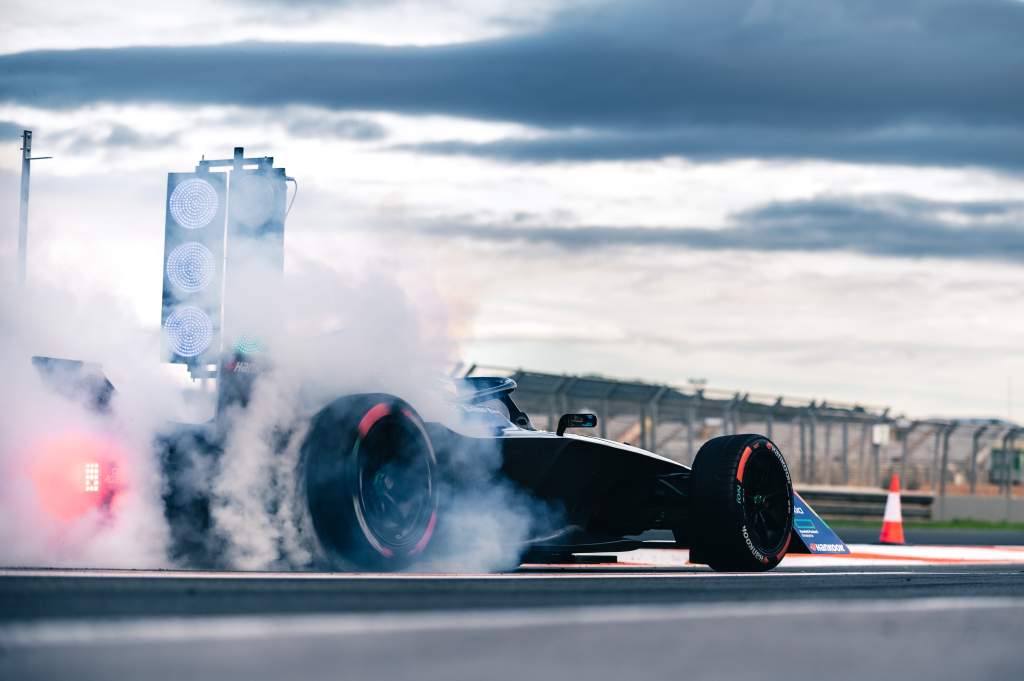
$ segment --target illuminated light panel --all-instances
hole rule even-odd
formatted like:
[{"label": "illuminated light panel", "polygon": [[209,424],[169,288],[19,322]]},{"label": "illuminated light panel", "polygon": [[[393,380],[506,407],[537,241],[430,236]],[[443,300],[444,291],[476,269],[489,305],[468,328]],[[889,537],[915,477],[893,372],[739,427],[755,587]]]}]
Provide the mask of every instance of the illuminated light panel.
[{"label": "illuminated light panel", "polygon": [[99,492],[100,484],[100,468],[99,463],[93,462],[89,462],[84,465],[85,478],[84,491],[87,492]]},{"label": "illuminated light panel", "polygon": [[164,325],[165,332],[170,346],[174,353],[182,357],[195,357],[206,351],[211,345],[213,338],[213,324],[209,316],[198,308],[191,306],[184,306],[175,309],[168,317]]},{"label": "illuminated light panel", "polygon": [[206,246],[197,242],[187,242],[173,249],[167,258],[166,269],[169,280],[177,288],[188,293],[195,293],[209,286],[213,279],[216,267],[214,255]]},{"label": "illuminated light panel", "polygon": [[210,183],[202,179],[192,178],[182,182],[175,187],[169,200],[169,209],[174,220],[181,226],[187,229],[198,229],[207,226],[213,219],[218,211],[219,199],[216,191]]},{"label": "illuminated light panel", "polygon": [[115,473],[127,459],[125,450],[109,435],[89,432],[68,432],[61,434],[48,436],[32,445],[29,474],[39,507],[49,516],[58,521],[71,522],[97,511],[116,512],[119,497],[126,489]]},{"label": "illuminated light panel", "polygon": [[242,336],[235,344],[234,348],[237,353],[244,354],[251,354],[264,351],[264,346],[260,341],[250,336]]}]

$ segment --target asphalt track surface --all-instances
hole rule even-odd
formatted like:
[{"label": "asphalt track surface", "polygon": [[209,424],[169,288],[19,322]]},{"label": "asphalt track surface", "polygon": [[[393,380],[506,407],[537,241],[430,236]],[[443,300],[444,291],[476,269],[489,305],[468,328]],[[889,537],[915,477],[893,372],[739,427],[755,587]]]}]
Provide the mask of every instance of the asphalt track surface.
[{"label": "asphalt track surface", "polygon": [[506,575],[370,575],[255,573],[40,571],[8,570],[0,574],[0,677],[7,679],[322,679],[513,679],[567,676],[584,679],[667,678],[850,679],[856,678],[1005,679],[1024,675],[1024,565],[904,566],[781,569],[765,574],[715,574],[697,567],[667,569],[629,568],[529,569]]}]

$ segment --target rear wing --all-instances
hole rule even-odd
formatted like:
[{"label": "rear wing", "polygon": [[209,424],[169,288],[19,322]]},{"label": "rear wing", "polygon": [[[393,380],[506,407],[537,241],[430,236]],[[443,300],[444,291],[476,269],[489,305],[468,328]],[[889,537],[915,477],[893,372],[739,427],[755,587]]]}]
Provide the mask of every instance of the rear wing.
[{"label": "rear wing", "polygon": [[113,384],[108,380],[99,364],[66,359],[42,356],[33,356],[31,361],[45,384],[59,394],[69,399],[80,403],[90,409],[104,413],[110,410],[110,402],[115,391]]}]

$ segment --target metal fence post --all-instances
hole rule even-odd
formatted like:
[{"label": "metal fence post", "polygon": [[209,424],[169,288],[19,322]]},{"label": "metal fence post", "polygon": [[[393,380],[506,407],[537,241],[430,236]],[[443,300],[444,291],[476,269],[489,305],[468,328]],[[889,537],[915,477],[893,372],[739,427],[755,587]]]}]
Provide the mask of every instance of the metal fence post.
[{"label": "metal fence post", "polygon": [[979,453],[979,445],[980,439],[988,429],[990,427],[986,425],[975,430],[972,436],[972,445],[969,475],[969,490],[971,495],[974,495],[976,491],[977,473],[977,461]]},{"label": "metal fence post", "polygon": [[767,435],[769,439],[773,439],[774,422],[776,413],[781,407],[783,400],[781,396],[776,399],[774,404],[769,409],[766,425]]},{"label": "metal fence post", "polygon": [[901,445],[901,457],[899,474],[901,485],[906,485],[906,469],[909,458],[910,450],[910,438],[913,432],[921,423],[913,420],[903,431],[903,437]]},{"label": "metal fence post", "polygon": [[650,420],[649,426],[645,426],[643,431],[647,431],[647,441],[645,444],[645,448],[656,452],[657,444],[657,436],[659,417],[659,406],[662,399],[669,389],[667,386],[661,386],[647,404],[648,417]]},{"label": "metal fence post", "polygon": [[732,430],[734,434],[742,431],[743,427],[743,413],[742,408],[749,400],[749,392],[739,397],[735,408],[732,412],[733,425]]},{"label": "metal fence post", "polygon": [[946,471],[948,467],[949,441],[952,434],[957,428],[959,424],[955,419],[944,429],[943,436],[943,442],[941,462],[939,473],[939,487],[938,491],[939,503],[939,519],[944,521],[945,517],[944,507],[945,497],[945,487]]},{"label": "metal fence post", "polygon": [[881,443],[875,442],[874,437],[872,437],[872,472],[871,487],[878,487],[881,481],[880,476],[880,465]]},{"label": "metal fence post", "polygon": [[699,404],[702,399],[702,391],[699,390],[692,396],[688,410],[687,443],[689,462],[692,465],[695,455],[696,424],[699,412]]},{"label": "metal fence post", "polygon": [[647,440],[648,438],[648,411],[646,406],[641,406],[639,413],[639,447],[646,449],[648,448]]},{"label": "metal fence post", "polygon": [[806,451],[806,423],[805,416],[802,412],[798,417],[799,431],[799,469],[801,482],[805,482],[807,478]]},{"label": "metal fence post", "polygon": [[868,477],[865,470],[865,461],[867,454],[867,444],[871,437],[871,432],[872,424],[866,420],[862,424],[858,463],[858,480],[860,484],[866,484]]},{"label": "metal fence post", "polygon": [[808,472],[809,482],[813,485],[816,481],[816,441],[817,419],[813,403],[809,410],[810,427],[809,450],[809,468]]},{"label": "metal fence post", "polygon": [[849,459],[848,455],[849,439],[849,420],[845,417],[842,422],[842,460],[841,464],[842,476],[842,485],[849,485]]},{"label": "metal fence post", "polygon": [[602,398],[600,405],[601,413],[598,426],[599,430],[599,436],[606,439],[608,435],[607,426],[609,410],[609,400],[606,398]]},{"label": "metal fence post", "polygon": [[933,494],[937,492],[937,487],[938,469],[941,455],[942,436],[945,426],[938,423],[934,425],[934,443],[932,461],[932,468],[930,476],[930,484]]},{"label": "metal fence post", "polygon": [[736,392],[730,401],[725,404],[723,408],[722,417],[723,424],[722,425],[723,435],[735,434],[735,424],[733,420],[733,414],[735,409],[737,409],[741,397],[740,393]]},{"label": "metal fence post", "polygon": [[825,435],[824,458],[824,482],[827,486],[832,484],[832,462],[831,441],[832,421],[831,417],[826,415],[825,420]]},{"label": "metal fence post", "polygon": [[[1021,429],[1017,427],[1011,427],[1004,436],[1003,445],[1003,455],[1005,474],[1006,521],[1010,523],[1012,516],[1012,495],[1013,473],[1013,462],[1016,458],[1016,453],[1015,449],[1016,445],[1015,440]],[[1011,457],[1011,450],[1013,454]]]}]

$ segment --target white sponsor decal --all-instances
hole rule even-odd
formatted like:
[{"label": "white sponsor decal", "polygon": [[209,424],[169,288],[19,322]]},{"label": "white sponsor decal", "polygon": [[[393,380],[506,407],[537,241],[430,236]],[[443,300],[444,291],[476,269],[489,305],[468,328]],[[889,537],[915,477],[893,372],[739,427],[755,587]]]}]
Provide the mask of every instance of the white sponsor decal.
[{"label": "white sponsor decal", "polygon": [[231,370],[235,373],[257,373],[257,368],[253,362],[239,361],[234,366]]},{"label": "white sponsor decal", "polygon": [[816,543],[810,545],[811,551],[829,553],[845,553],[845,548],[842,544],[828,543]]},{"label": "white sponsor decal", "polygon": [[768,562],[767,558],[753,545],[748,533],[746,525],[742,526],[742,534],[745,540],[746,545],[756,559],[761,562],[766,563]]}]

